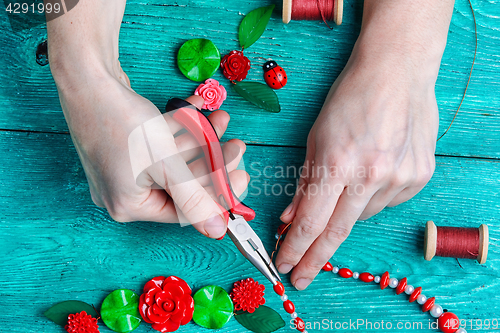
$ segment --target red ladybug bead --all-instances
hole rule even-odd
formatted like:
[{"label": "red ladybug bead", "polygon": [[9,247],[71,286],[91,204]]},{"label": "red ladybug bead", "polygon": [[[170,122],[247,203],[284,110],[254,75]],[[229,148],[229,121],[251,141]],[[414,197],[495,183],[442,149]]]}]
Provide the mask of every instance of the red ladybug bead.
[{"label": "red ladybug bead", "polygon": [[285,291],[285,289],[282,283],[278,281],[276,285],[273,286],[273,290],[276,291],[274,292],[280,296],[284,295]]},{"label": "red ladybug bead", "polygon": [[283,306],[286,312],[291,314],[292,313],[295,311],[295,307],[293,303],[289,300],[285,300],[287,301],[283,302]]},{"label": "red ladybug bead", "polygon": [[410,303],[415,301],[421,293],[422,289],[423,288],[419,287],[414,290],[414,291],[411,295],[409,299],[409,301]]},{"label": "red ladybug bead", "polygon": [[276,61],[268,61],[263,65],[264,73],[264,78],[266,82],[271,88],[276,89],[280,89],[286,85],[287,81],[287,75],[283,68],[277,65]]},{"label": "red ladybug bead", "polygon": [[435,302],[435,297],[432,297],[427,300],[422,307],[422,312],[426,312],[428,311],[434,306]]},{"label": "red ladybug bead", "polygon": [[454,314],[450,312],[444,312],[438,319],[438,325],[440,330],[446,333],[453,333],[457,331],[460,327],[460,321],[458,317]]},{"label": "red ladybug bead", "polygon": [[364,282],[372,282],[374,280],[374,276],[371,274],[367,272],[366,272],[359,274],[359,279]]},{"label": "red ladybug bead", "polygon": [[338,273],[341,277],[346,278],[350,278],[353,276],[353,272],[350,269],[346,268],[341,268]]},{"label": "red ladybug bead", "polygon": [[301,332],[303,332],[305,329],[305,324],[303,320],[299,317],[297,317],[294,322],[297,329],[298,330]]},{"label": "red ladybug bead", "polygon": [[329,262],[327,262],[323,267],[322,269],[325,271],[332,271],[333,269],[333,267],[331,263]]},{"label": "red ladybug bead", "polygon": [[386,288],[388,285],[390,280],[390,276],[388,272],[386,271],[382,276],[380,282],[380,286],[382,290]]},{"label": "red ladybug bead", "polygon": [[404,292],[407,285],[407,279],[406,277],[402,279],[401,279],[396,289],[396,294],[398,295]]}]

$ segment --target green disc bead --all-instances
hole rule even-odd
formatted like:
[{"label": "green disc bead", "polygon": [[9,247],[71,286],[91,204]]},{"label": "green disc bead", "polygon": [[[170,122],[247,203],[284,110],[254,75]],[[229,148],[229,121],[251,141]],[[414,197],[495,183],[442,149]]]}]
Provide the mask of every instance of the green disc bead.
[{"label": "green disc bead", "polygon": [[213,42],[207,39],[192,39],[185,42],[178,51],[177,59],[177,63],[180,70],[188,79],[198,82],[204,81],[212,76],[216,72],[220,65],[221,57],[218,49]]},{"label": "green disc bead", "polygon": [[117,332],[124,333],[133,331],[139,326],[142,320],[139,310],[139,295],[130,290],[124,289],[120,289],[112,292],[105,298],[101,306],[101,317],[105,325],[112,330]]},{"label": "green disc bead", "polygon": [[200,326],[211,329],[220,329],[230,320],[233,315],[234,308],[233,303],[228,293],[223,288],[214,285],[210,285],[202,288],[195,293],[193,297],[194,299],[194,309],[193,318],[194,322]]}]

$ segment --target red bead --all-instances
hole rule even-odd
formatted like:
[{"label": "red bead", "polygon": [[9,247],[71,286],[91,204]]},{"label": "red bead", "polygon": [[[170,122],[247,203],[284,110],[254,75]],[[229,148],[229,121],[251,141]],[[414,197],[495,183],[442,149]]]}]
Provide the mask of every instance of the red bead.
[{"label": "red bead", "polygon": [[322,269],[325,271],[332,271],[333,269],[333,265],[329,262],[327,262],[323,267]]},{"label": "red bead", "polygon": [[386,288],[388,285],[390,280],[390,276],[388,272],[386,271],[382,276],[380,282],[380,287],[382,290]]},{"label": "red bead", "polygon": [[407,279],[406,277],[402,279],[401,279],[396,289],[396,294],[398,295],[404,292],[407,285]]},{"label": "red bead", "polygon": [[353,272],[349,269],[347,268],[344,268],[340,269],[338,273],[341,277],[346,278],[351,278],[353,276]]},{"label": "red bead", "polygon": [[435,297],[432,297],[427,300],[422,307],[422,312],[426,312],[428,311],[434,306],[435,302]]},{"label": "red bead", "polygon": [[371,274],[367,272],[366,272],[359,274],[359,279],[364,282],[372,282],[374,280],[374,276]]},{"label": "red bead", "polygon": [[292,313],[295,311],[295,307],[293,303],[289,300],[285,300],[287,301],[283,302],[283,306],[286,312],[291,314]]},{"label": "red bead", "polygon": [[282,283],[278,281],[276,285],[273,286],[273,290],[276,291],[274,292],[280,296],[284,295],[285,291],[285,289]]},{"label": "red bead", "polygon": [[280,235],[285,235],[288,231],[290,227],[289,228],[289,224],[282,224],[278,227],[277,232]]},{"label": "red bead", "polygon": [[301,332],[303,332],[305,329],[305,324],[303,320],[299,317],[297,317],[294,322],[297,329],[298,330]]},{"label": "red bead", "polygon": [[415,301],[421,293],[422,289],[423,288],[419,287],[414,290],[414,291],[411,295],[409,299],[409,301],[410,303]]},{"label": "red bead", "polygon": [[453,333],[457,331],[460,327],[460,322],[458,317],[454,314],[450,312],[445,312],[439,317],[438,321],[438,325],[440,330],[446,333]]}]

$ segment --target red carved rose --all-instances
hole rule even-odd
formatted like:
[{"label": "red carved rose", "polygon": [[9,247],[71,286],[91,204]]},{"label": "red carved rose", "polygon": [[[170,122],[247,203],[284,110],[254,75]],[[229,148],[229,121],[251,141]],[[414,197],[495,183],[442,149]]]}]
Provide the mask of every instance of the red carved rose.
[{"label": "red carved rose", "polygon": [[182,325],[186,325],[192,318],[194,310],[194,301],[191,295],[191,289],[185,281],[177,277],[173,276],[167,277],[159,276],[148,281],[144,287],[144,292],[141,296],[139,302],[139,308],[142,318],[148,323],[152,324],[152,328],[161,332],[171,332],[175,331]]},{"label": "red carved rose", "polygon": [[223,57],[221,61],[221,66],[225,77],[232,81],[241,81],[246,78],[248,72],[251,66],[250,60],[244,56],[242,51],[233,50],[228,54]]}]

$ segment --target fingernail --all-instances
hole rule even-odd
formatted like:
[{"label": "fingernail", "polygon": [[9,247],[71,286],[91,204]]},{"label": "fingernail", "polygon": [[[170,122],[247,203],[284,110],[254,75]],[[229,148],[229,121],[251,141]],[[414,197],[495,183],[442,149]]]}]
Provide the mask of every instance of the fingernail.
[{"label": "fingernail", "polygon": [[280,217],[281,218],[291,213],[293,206],[293,201],[292,201],[283,212]]},{"label": "fingernail", "polygon": [[303,290],[307,288],[312,281],[312,280],[305,278],[301,278],[297,280],[294,285],[297,290]]},{"label": "fingernail", "polygon": [[222,237],[225,233],[225,229],[226,225],[225,221],[218,215],[215,215],[207,220],[204,225],[205,232],[206,232],[209,237],[214,238],[218,238]]},{"label": "fingernail", "polygon": [[286,274],[288,273],[292,270],[293,266],[289,264],[282,264],[280,265],[279,265],[278,269],[281,274]]}]

